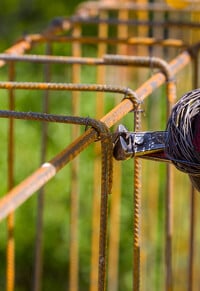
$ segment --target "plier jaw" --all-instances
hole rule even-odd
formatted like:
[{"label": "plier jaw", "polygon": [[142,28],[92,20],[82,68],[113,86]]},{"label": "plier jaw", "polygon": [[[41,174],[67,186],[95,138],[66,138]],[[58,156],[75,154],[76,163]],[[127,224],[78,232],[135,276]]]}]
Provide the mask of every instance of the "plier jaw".
[{"label": "plier jaw", "polygon": [[114,133],[115,138],[113,142],[114,144],[113,154],[116,160],[126,160],[135,156],[139,156],[145,158],[152,159],[156,160],[169,161],[164,152],[165,145],[165,141],[167,137],[167,131],[138,132],[129,132],[123,125],[119,125],[115,134]]}]

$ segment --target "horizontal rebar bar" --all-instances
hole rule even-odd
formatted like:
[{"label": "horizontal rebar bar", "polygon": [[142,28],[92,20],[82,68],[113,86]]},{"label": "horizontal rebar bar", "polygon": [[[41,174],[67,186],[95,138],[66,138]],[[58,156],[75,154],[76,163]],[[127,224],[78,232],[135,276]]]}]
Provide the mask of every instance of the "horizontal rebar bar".
[{"label": "horizontal rebar bar", "polygon": [[36,83],[30,82],[12,82],[6,81],[8,82],[0,82],[0,89],[15,89],[34,90],[32,89],[39,90],[46,90],[75,91],[99,92],[105,92],[123,94],[126,98],[130,98],[133,103],[140,103],[140,102],[137,98],[135,92],[129,88],[128,88],[117,86],[102,84],[104,85],[98,84],[84,84],[62,83],[48,83],[42,82],[44,83],[34,82]]},{"label": "horizontal rebar bar", "polygon": [[[170,27],[175,27],[180,29],[184,28],[191,29],[198,29],[200,28],[200,24],[199,22],[189,21],[185,21],[167,20],[169,21],[163,20],[164,21],[160,20],[161,21],[155,20],[141,20],[133,19],[125,20],[121,20],[117,18],[107,18],[109,19],[93,18],[78,17],[74,16],[76,17],[70,18],[70,21],[73,25],[74,23],[83,24],[97,24],[104,23],[110,25],[117,25],[138,26],[145,26],[150,27],[159,26],[163,28]],[[69,19],[66,19],[67,23]],[[63,21],[65,21],[66,20],[64,18]]]},{"label": "horizontal rebar bar", "polygon": [[142,11],[147,12],[145,11],[160,12],[166,12],[168,11],[172,13],[173,12],[177,13],[177,12],[181,11],[181,13],[196,12],[197,14],[200,10],[199,0],[192,0],[192,4],[198,4],[182,9],[174,9],[174,8],[163,3],[134,3],[130,1],[125,2],[107,1],[96,2],[94,1],[89,1],[85,3],[80,4],[77,9],[77,14],[83,14],[87,12],[87,10],[91,10],[94,15],[95,11],[105,10],[118,10],[122,9],[125,10]]},{"label": "horizontal rebar bar", "polygon": [[[76,124],[88,126],[92,126],[96,130],[89,129],[84,133],[82,137],[77,139],[76,142],[73,142],[68,149],[64,151],[59,154],[49,162],[44,164],[30,176],[26,179],[19,185],[13,189],[9,192],[10,194],[4,196],[0,201],[0,220],[5,217],[25,201],[29,197],[55,175],[57,171],[61,169],[66,163],[71,160],[76,156],[87,146],[92,142],[98,139],[99,135],[103,144],[108,137],[111,141],[111,137],[106,129],[107,128],[101,121],[97,121],[93,119],[89,118],[85,118],[70,116],[59,116],[47,114],[26,112],[2,111],[1,110],[0,115],[3,119],[9,117],[18,119],[33,120],[51,122],[55,122],[72,124]],[[111,186],[111,176],[110,179],[109,177]]]},{"label": "horizontal rebar bar", "polygon": [[[96,131],[89,129],[81,136],[49,162],[44,164],[29,177],[20,184],[5,195],[0,201],[0,219],[2,219],[15,209],[16,200],[16,196],[23,188],[22,193],[23,199],[19,202],[21,203],[27,199],[31,195],[41,187],[49,180],[61,169],[71,160],[74,158],[98,137]],[[129,112],[134,109],[134,105],[131,99],[125,99],[108,113],[101,120],[107,127],[111,127],[113,125]],[[165,75],[161,72],[159,72],[146,81],[143,85],[136,90],[134,94],[134,99],[136,94],[140,100],[144,100],[148,96],[156,89],[162,85],[165,81]],[[176,74],[188,64],[190,63],[191,57],[188,51],[185,51],[169,63],[170,68],[173,74]],[[12,83],[7,88],[13,88]],[[13,83],[17,86],[18,88],[17,83]],[[34,182],[37,181],[37,184]]]},{"label": "horizontal rebar bar", "polygon": [[186,47],[190,44],[188,43],[187,43],[182,40],[170,38],[168,39],[159,39],[148,37],[137,37],[119,38],[109,37],[111,38],[95,37],[88,36],[80,37],[74,37],[61,35],[61,36],[54,35],[46,36],[42,35],[40,39],[38,37],[38,42],[44,42],[48,41],[49,42],[74,42],[78,41],[83,44],[94,44],[103,43],[113,45],[121,44],[132,45],[137,45],[152,46],[156,45],[170,47],[168,46],[177,47]]}]

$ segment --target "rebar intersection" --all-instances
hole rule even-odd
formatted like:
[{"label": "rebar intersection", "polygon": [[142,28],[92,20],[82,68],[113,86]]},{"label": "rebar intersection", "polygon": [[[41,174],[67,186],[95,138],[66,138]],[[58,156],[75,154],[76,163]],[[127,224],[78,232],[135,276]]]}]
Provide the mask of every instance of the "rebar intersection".
[{"label": "rebar intersection", "polygon": [[[191,34],[199,30],[199,23],[188,21],[169,21],[164,23],[157,20],[153,21],[144,21],[139,18],[133,21],[129,19],[128,12],[133,11],[144,12],[144,6],[147,11],[156,12],[172,13],[174,10],[161,5],[150,5],[142,6],[129,3],[122,10],[126,11],[124,19],[113,19],[109,17],[110,10],[120,12],[122,8],[120,3],[110,6],[106,3],[96,3],[92,2],[79,7],[76,15],[69,19],[60,19],[53,22],[43,33],[35,35],[29,35],[21,39],[4,53],[0,54],[1,66],[8,66],[10,69],[8,81],[0,81],[0,88],[8,91],[10,102],[10,110],[0,110],[0,117],[10,119],[10,135],[9,140],[13,141],[14,119],[21,119],[32,120],[49,123],[54,122],[76,124],[81,124],[89,128],[84,133],[75,138],[71,144],[49,161],[42,163],[41,167],[16,187],[11,183],[9,191],[0,201],[0,219],[12,214],[15,210],[48,181],[54,177],[60,170],[77,156],[92,143],[98,140],[101,142],[101,198],[100,221],[99,232],[98,277],[97,282],[90,281],[90,290],[105,290],[109,284],[118,288],[118,277],[110,279],[109,275],[110,269],[118,267],[113,265],[107,269],[107,256],[108,220],[109,216],[108,207],[108,197],[112,183],[112,134],[109,128],[113,126],[130,112],[137,116],[139,106],[161,85],[166,84],[166,113],[168,117],[176,97],[176,75],[194,60],[198,59],[199,44],[189,45],[185,40],[173,38],[166,39],[147,36],[143,38],[127,34],[119,37],[109,37],[107,31],[109,27],[116,26],[119,30],[123,27],[142,29],[142,26],[153,29],[159,24],[170,33],[170,27],[187,28]],[[50,91],[71,91],[73,100],[80,101],[79,93],[85,91],[99,94],[96,98],[103,100],[103,92],[119,93],[123,97],[116,101],[117,105],[105,115],[101,112],[100,117],[94,118],[76,116],[77,109],[75,105],[73,116],[64,116],[39,112],[16,112],[12,101],[17,99],[13,93],[19,90],[38,91],[44,91],[48,100]],[[63,64],[72,66],[72,75],[77,81],[68,83],[52,82],[47,72],[44,82],[33,82],[15,81],[14,67],[19,63],[44,64],[48,70],[52,64]],[[133,251],[134,255],[133,264],[133,290],[139,290],[142,284],[140,280],[141,272],[141,216],[140,169],[139,160],[135,159],[134,186],[134,236]],[[123,69],[147,67],[153,71],[157,68],[150,78],[143,79],[142,84],[133,90],[128,87],[116,85],[107,85],[106,80],[102,83],[102,76],[101,71],[111,67]],[[166,205],[165,255],[166,269],[166,276],[165,289],[170,291],[173,285],[172,254],[172,189],[173,184],[171,179],[172,173],[171,165],[167,165]],[[130,56],[127,52],[131,45],[139,46],[143,45],[148,48],[155,46],[181,48],[181,52],[169,62],[164,61],[163,58],[156,58],[152,56]],[[71,44],[73,56],[54,56],[49,54],[45,55],[25,54],[35,46],[46,42],[49,48],[55,43],[61,44],[66,43]],[[13,245],[9,244],[14,237],[11,231],[8,243],[8,258],[7,287],[8,291],[14,290],[14,282]],[[96,67],[99,74],[96,83],[86,84],[80,82],[80,73],[77,74],[82,66]],[[92,43],[97,45],[97,57],[81,57],[81,46]],[[97,25],[99,36],[90,36],[81,35],[85,25]],[[70,290],[78,290],[78,278],[74,282],[73,274],[78,266],[72,266],[70,272]],[[109,46],[117,47],[119,54],[108,54]],[[14,145],[10,142],[9,153],[12,161],[14,153],[13,149]],[[188,270],[189,277],[188,286],[192,287],[191,274],[192,270]],[[11,167],[9,180],[13,180],[14,171]],[[194,9],[188,10],[184,12],[190,16]],[[137,130],[141,125],[135,122]],[[189,253],[192,259],[193,248]],[[103,79],[107,78],[104,70]],[[92,273],[90,278],[96,277]],[[117,239],[120,235],[115,233]],[[199,73],[194,72],[195,77]],[[97,111],[103,111],[97,107]],[[126,71],[125,75],[130,78]],[[35,278],[39,281],[43,279]]]}]

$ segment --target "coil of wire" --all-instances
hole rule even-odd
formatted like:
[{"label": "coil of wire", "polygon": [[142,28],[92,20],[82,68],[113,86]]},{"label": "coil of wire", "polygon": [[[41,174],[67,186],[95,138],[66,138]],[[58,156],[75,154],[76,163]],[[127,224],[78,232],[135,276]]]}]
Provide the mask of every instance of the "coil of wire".
[{"label": "coil of wire", "polygon": [[180,170],[188,174],[194,187],[200,192],[200,87],[187,93],[175,104],[172,110],[171,115],[168,121],[167,128],[167,137],[165,147],[166,154],[175,166]]}]

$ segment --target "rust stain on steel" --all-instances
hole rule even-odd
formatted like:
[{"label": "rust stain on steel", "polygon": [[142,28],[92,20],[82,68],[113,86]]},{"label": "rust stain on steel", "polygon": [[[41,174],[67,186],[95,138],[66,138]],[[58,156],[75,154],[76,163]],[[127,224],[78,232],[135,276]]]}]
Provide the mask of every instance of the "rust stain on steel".
[{"label": "rust stain on steel", "polygon": [[[128,99],[124,99],[123,101],[114,108],[106,115],[101,119],[108,127],[112,126],[134,108],[132,101]],[[138,97],[138,99],[142,101],[152,93],[155,89],[160,87],[165,81],[166,80],[165,75],[161,72],[157,73],[150,78],[145,82],[144,82],[142,86],[135,90],[135,92]],[[192,58],[189,52],[188,51],[184,51],[184,52],[170,62],[169,64],[172,74],[176,74],[180,71],[187,65],[189,64]]]},{"label": "rust stain on steel", "polygon": [[[12,291],[14,290],[15,280],[15,249],[14,228],[14,213],[10,213],[7,218],[7,227],[8,231],[7,246],[7,267],[6,271],[7,283],[7,289],[8,291]],[[8,135],[8,190],[12,189],[14,185],[14,130],[14,120],[10,118],[9,122]],[[14,110],[15,104],[15,98],[13,89],[8,91],[9,99],[9,108],[10,110]],[[15,76],[15,65],[12,61],[9,65],[9,79],[10,81],[14,80]]]},{"label": "rust stain on steel", "polygon": [[30,195],[36,191],[42,186],[51,178],[55,175],[56,171],[56,168],[50,163],[46,163],[43,165],[36,171],[30,176],[17,186],[14,188],[6,195],[0,200],[0,219],[2,219],[8,215],[8,213],[12,212],[13,211],[20,205],[29,198]]},{"label": "rust stain on steel", "polygon": [[128,98],[128,96],[137,102],[136,98],[135,97],[135,92],[133,91],[129,88],[124,87],[101,84],[83,84],[63,83],[41,83],[34,82],[36,83],[30,82],[11,82],[7,81],[9,82],[0,82],[0,89],[12,89],[37,90],[57,90],[76,91],[80,91],[101,92],[106,92],[123,94],[127,96]]},{"label": "rust stain on steel", "polygon": [[[94,141],[97,136],[96,132],[90,129],[76,140],[67,148],[55,157],[51,162],[53,164],[57,171],[63,167],[67,163],[76,156],[92,142]],[[110,127],[113,125],[134,108],[134,105],[131,99],[125,99],[100,120],[108,127]],[[160,72],[154,75],[141,86],[135,92],[140,100],[143,100],[154,91],[155,88],[157,88],[165,82],[165,78],[164,74]],[[172,61],[168,64],[175,75],[179,71],[191,61],[191,57],[188,51],[185,51],[182,53]],[[24,88],[29,89],[29,83],[25,86],[26,83],[22,83],[23,86],[19,86],[19,83],[11,82],[0,82],[0,87],[10,89],[15,87],[19,88],[23,87]],[[51,178],[49,178],[42,183],[40,178],[40,183],[38,189],[33,188],[33,192],[39,189],[43,184]],[[60,85],[54,86],[52,83],[52,88],[60,88],[64,85]],[[32,83],[32,86],[38,88],[37,84]],[[50,84],[46,84],[47,89],[49,89]],[[2,200],[1,200],[0,205],[3,206]],[[11,211],[14,209],[13,206]],[[122,91],[124,92],[124,88]]]},{"label": "rust stain on steel", "polygon": [[[99,245],[99,276],[98,282],[99,290],[104,290],[106,283],[106,270],[107,262],[106,264],[107,250],[107,233],[108,211],[108,194],[111,193],[112,177],[112,137],[107,127],[101,121],[97,121],[93,119],[70,116],[61,116],[39,113],[28,113],[9,111],[0,111],[0,117],[10,117],[19,119],[32,120],[51,122],[59,122],[73,124],[92,126],[97,133],[97,138],[101,141],[102,149],[101,153],[102,161],[101,188],[100,232]],[[54,159],[47,163],[45,163],[32,175],[8,193],[0,202],[0,219],[6,216],[11,211],[15,209],[19,206],[50,179],[54,176],[60,167],[62,167],[62,159],[58,160]],[[77,151],[73,150],[73,155],[77,155]],[[89,130],[92,134],[95,131]]]},{"label": "rust stain on steel", "polygon": [[[141,246],[140,237],[140,231],[141,209],[141,164],[140,159],[136,157],[133,162],[134,164],[134,175],[133,179],[134,179],[133,206],[134,210],[133,223],[133,290],[139,291],[140,289],[140,250]],[[137,107],[134,117],[134,131],[139,131],[141,127],[141,119],[140,106]]]},{"label": "rust stain on steel", "polygon": [[120,9],[127,10],[142,11],[147,12],[145,11],[161,12],[165,12],[170,11],[168,12],[177,11],[175,12],[180,11],[183,13],[193,12],[197,12],[200,11],[198,7],[194,6],[191,6],[184,9],[174,9],[174,8],[162,3],[138,3],[128,2],[104,1],[99,2],[93,1],[88,1],[90,2],[86,2],[79,5],[77,11],[77,15],[82,15],[89,14],[93,15],[98,12],[102,10],[122,10]]},{"label": "rust stain on steel", "polygon": [[110,37],[112,38],[94,37],[89,36],[79,37],[67,36],[61,35],[63,36],[52,35],[52,34],[48,36],[43,35],[42,34],[40,38],[38,38],[37,43],[48,42],[56,42],[60,43],[65,42],[77,42],[77,41],[83,44],[84,43],[92,43],[90,44],[102,43],[115,45],[120,44],[139,45],[143,45],[147,46],[152,45],[171,46],[178,47],[187,47],[185,46],[189,45],[181,40],[171,39],[166,39],[166,40],[147,37],[136,37],[118,38]]},{"label": "rust stain on steel", "polygon": [[[47,164],[46,164],[37,171],[42,170],[41,176],[45,177],[43,183],[44,185],[45,180],[49,180],[49,178],[54,176],[58,170],[60,170],[65,164],[71,160],[76,156],[88,145],[93,141],[101,137],[101,142],[107,146],[108,146],[107,142],[107,138],[112,138],[105,130],[105,125],[101,121],[97,121],[93,119],[89,118],[85,118],[70,116],[63,116],[47,114],[39,113],[24,112],[4,111],[0,111],[0,115],[2,118],[6,118],[10,117],[19,119],[32,120],[51,122],[55,122],[72,124],[87,125],[92,126],[96,130],[89,129],[80,137],[70,145],[67,149],[63,151],[54,158]],[[49,169],[54,169],[54,171],[49,172]],[[110,185],[111,183],[111,178],[109,175]],[[33,188],[35,191],[39,189],[37,185],[37,189]],[[30,189],[24,189],[26,190],[30,193]],[[50,164],[53,167],[49,168]],[[1,203],[4,199],[2,197]],[[32,181],[30,179],[29,183]]]},{"label": "rust stain on steel", "polygon": [[[162,26],[163,28],[172,27],[188,29],[199,29],[200,25],[199,22],[183,21],[161,21],[163,20],[158,21],[154,20],[155,21],[147,20],[138,20],[134,19],[128,20],[121,20],[113,18],[103,19],[91,18],[87,18],[87,19],[80,17],[76,17],[78,18],[70,19],[72,20],[72,24],[96,24],[105,23],[111,26],[112,25],[118,25],[137,26],[148,26],[146,27]],[[65,19],[63,19],[64,23]]]}]

